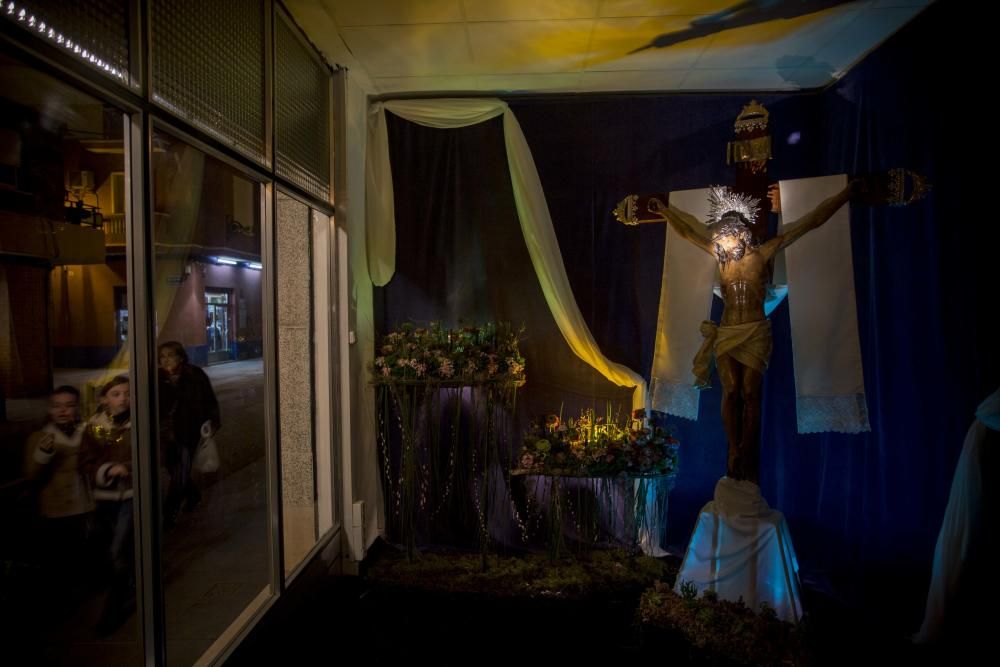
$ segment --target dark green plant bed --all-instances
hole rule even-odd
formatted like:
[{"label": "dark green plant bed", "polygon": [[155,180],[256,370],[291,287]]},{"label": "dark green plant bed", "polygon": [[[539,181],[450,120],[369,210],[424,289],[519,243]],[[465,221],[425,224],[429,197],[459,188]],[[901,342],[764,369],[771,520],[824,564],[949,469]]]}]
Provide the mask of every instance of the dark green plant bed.
[{"label": "dark green plant bed", "polygon": [[802,667],[817,664],[809,648],[809,623],[808,618],[796,625],[778,619],[773,610],[765,606],[758,610],[751,609],[742,602],[721,600],[711,591],[700,597],[693,588],[686,588],[680,596],[665,584],[657,583],[642,594],[638,612],[644,648],[655,647],[656,651],[675,656],[684,664],[726,667],[765,666],[777,665]]},{"label": "dark green plant bed", "polygon": [[372,633],[371,642],[383,648],[385,660],[412,657],[417,646],[428,651],[428,638],[433,638],[433,655],[440,664],[469,664],[470,660],[511,661],[515,664],[537,664],[548,659],[592,662],[596,658],[638,655],[635,613],[641,593],[658,579],[671,576],[678,564],[645,557],[630,558],[625,553],[595,551],[553,561],[543,554],[516,556],[489,555],[484,572],[480,554],[424,551],[411,563],[404,555],[387,549],[368,564],[365,580],[367,591],[361,598],[360,617]]},{"label": "dark green plant bed", "polygon": [[451,595],[471,595],[496,599],[513,598],[575,600],[637,599],[643,590],[672,574],[670,565],[661,560],[644,556],[629,556],[618,551],[594,551],[566,558],[552,559],[543,554],[529,554],[522,556],[487,555],[485,571],[479,554],[421,552],[411,563],[404,555],[388,551],[380,556],[368,569],[367,576],[374,585],[418,592]]}]

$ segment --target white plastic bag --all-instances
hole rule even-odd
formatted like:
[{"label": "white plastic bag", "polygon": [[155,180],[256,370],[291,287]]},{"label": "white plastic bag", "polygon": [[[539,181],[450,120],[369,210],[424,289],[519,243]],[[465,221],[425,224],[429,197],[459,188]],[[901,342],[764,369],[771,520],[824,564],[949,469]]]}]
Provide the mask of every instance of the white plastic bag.
[{"label": "white plastic bag", "polygon": [[219,468],[220,464],[219,451],[212,435],[211,423],[207,420],[202,426],[200,431],[201,439],[196,449],[192,462],[192,468],[196,471],[203,474],[215,473]]}]

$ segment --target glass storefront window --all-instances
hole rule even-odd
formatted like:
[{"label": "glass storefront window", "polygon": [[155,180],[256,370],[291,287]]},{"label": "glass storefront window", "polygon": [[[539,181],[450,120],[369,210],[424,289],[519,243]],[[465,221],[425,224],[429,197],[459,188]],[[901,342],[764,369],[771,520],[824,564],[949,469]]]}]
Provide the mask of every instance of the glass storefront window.
[{"label": "glass storefront window", "polygon": [[[172,2],[2,0],[0,24],[6,46],[0,56],[0,518],[12,538],[0,540],[0,627],[24,640],[4,655],[14,664],[126,665],[150,661],[175,665],[204,664],[218,658],[269,599],[282,574],[291,583],[321,538],[339,524],[335,464],[338,349],[332,301],[338,298],[332,219],[301,201],[330,202],[331,98],[330,71],[279,6],[258,0],[177,8]],[[273,533],[280,511],[284,534]]]},{"label": "glass storefront window", "polygon": [[114,206],[113,183],[124,170],[124,118],[121,112],[84,93],[5,56],[0,56],[0,512],[6,536],[0,542],[0,608],[17,612],[3,618],[4,632],[19,639],[12,651],[27,650],[23,664],[134,664],[143,661],[136,612],[133,504],[135,486],[127,335],[128,309],[124,205]]},{"label": "glass storefront window", "polygon": [[[152,228],[154,255],[153,299],[159,368],[158,454],[161,465],[163,511],[162,556],[167,664],[188,666],[225,637],[228,629],[243,613],[254,609],[271,594],[265,422],[266,403],[263,358],[261,186],[219,160],[166,133],[157,131],[153,143],[160,148],[153,155],[154,209]],[[218,467],[206,466],[197,451],[207,437],[214,441],[218,456]]]}]

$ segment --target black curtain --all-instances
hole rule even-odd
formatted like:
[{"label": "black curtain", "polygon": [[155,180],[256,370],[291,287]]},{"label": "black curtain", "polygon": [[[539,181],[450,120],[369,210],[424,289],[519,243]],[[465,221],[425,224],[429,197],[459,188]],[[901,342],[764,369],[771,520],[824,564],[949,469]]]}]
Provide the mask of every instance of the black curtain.
[{"label": "black curtain", "polygon": [[477,325],[489,321],[508,321],[516,328],[524,325],[525,333],[521,348],[526,360],[528,382],[518,393],[518,428],[523,428],[525,419],[563,410],[566,415],[575,415],[582,407],[612,405],[630,410],[632,389],[614,386],[570,351],[551,315],[530,260],[515,209],[505,151],[501,118],[460,129],[439,130],[422,127],[387,113],[387,118],[396,208],[397,247],[396,274],[384,288],[376,290],[376,328],[383,333],[405,320],[423,324],[438,320],[446,326]]}]

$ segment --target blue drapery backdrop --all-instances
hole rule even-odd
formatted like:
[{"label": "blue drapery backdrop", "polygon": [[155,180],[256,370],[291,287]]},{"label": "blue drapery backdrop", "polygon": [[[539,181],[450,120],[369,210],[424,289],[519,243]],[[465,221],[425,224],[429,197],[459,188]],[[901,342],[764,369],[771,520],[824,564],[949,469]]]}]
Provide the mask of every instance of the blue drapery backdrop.
[{"label": "blue drapery backdrop", "polygon": [[[513,98],[509,100],[533,152],[574,294],[601,349],[608,357],[648,376],[652,361],[665,231],[660,224],[627,228],[613,221],[610,211],[626,194],[675,190],[733,182],[724,154],[737,112],[753,97],[770,110],[774,158],[768,168],[773,179],[868,172],[902,165],[927,175],[935,185],[931,195],[918,205],[900,209],[853,207],[851,219],[857,305],[872,433],[859,435],[797,434],[787,303],[773,312],[774,354],[765,378],[761,485],[766,500],[788,516],[805,583],[880,614],[892,610],[902,626],[914,629],[920,619],[934,545],[963,437],[978,403],[1000,383],[1000,365],[987,321],[988,254],[997,237],[993,221],[963,216],[963,195],[969,188],[961,157],[964,142],[975,142],[963,109],[971,94],[952,85],[948,60],[959,56],[925,47],[961,20],[955,8],[933,5],[827,90],[797,94],[656,95]],[[696,515],[726,467],[726,446],[720,418],[720,395],[717,384],[702,395],[698,422],[667,418],[681,442],[681,476],[671,497],[667,543],[677,553],[684,550]],[[437,306],[429,288],[413,299],[414,285],[441,278],[442,253],[408,251],[406,212],[399,220],[398,274],[386,288],[377,290],[378,322],[383,331],[397,321],[448,317],[444,299],[454,299],[462,284],[446,285]],[[459,144],[482,132],[503,132],[498,122],[485,129],[431,130],[397,120],[389,122],[397,211],[413,210],[423,191],[397,162],[421,163],[411,137],[447,136]],[[500,211],[490,224],[508,225],[505,235],[520,235],[511,203],[495,203],[509,194],[509,182],[479,185]],[[444,216],[435,208],[440,226],[467,225],[476,212],[467,208]],[[461,190],[463,178],[461,169],[449,168],[450,188]],[[417,236],[425,246],[435,226],[423,223]],[[473,150],[474,161],[492,165],[496,160]],[[443,255],[469,257],[468,246]],[[493,139],[490,150],[502,150],[502,142]]]}]

